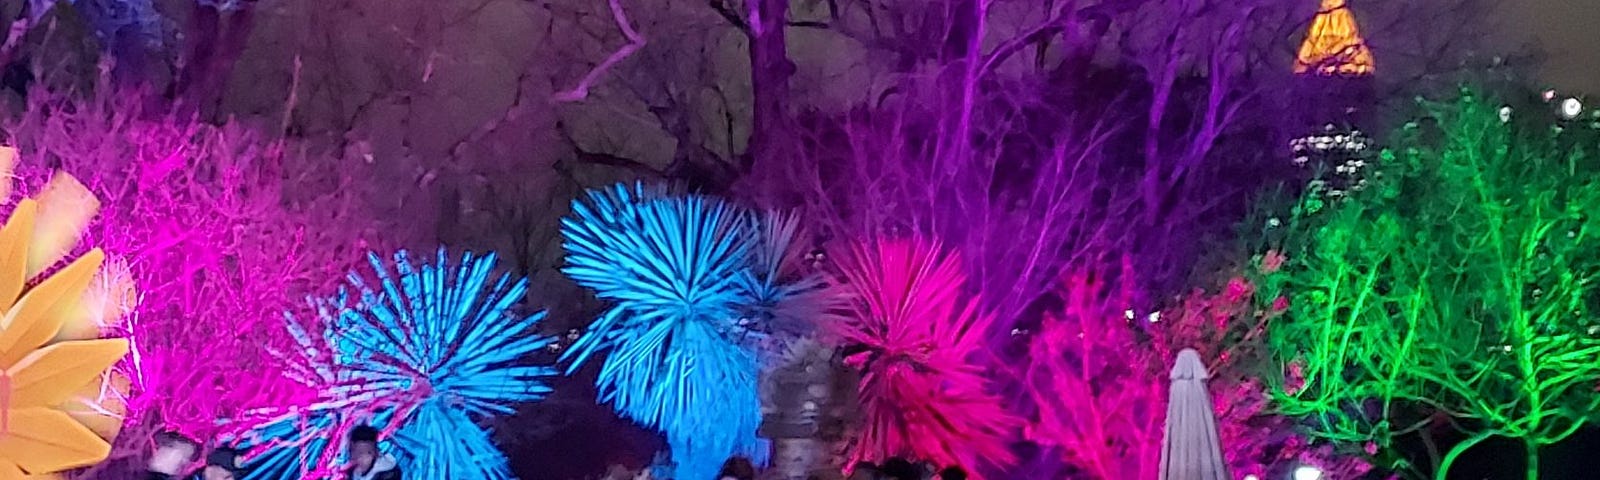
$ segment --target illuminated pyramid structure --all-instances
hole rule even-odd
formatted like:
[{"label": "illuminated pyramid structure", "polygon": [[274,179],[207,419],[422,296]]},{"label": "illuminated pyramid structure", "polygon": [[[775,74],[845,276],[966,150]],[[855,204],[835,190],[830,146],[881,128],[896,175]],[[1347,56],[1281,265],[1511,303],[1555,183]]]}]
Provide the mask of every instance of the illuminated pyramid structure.
[{"label": "illuminated pyramid structure", "polygon": [[1372,53],[1361,36],[1353,13],[1348,6],[1346,0],[1321,0],[1321,5],[1299,50],[1294,67],[1295,73],[1312,73],[1325,76],[1370,76],[1374,70],[1374,62]]}]

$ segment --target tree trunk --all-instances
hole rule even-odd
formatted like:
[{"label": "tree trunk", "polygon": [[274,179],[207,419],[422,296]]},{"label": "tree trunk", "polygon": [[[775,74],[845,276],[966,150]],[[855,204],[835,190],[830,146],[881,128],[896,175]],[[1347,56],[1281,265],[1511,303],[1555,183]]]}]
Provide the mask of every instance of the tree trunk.
[{"label": "tree trunk", "polygon": [[760,435],[771,440],[773,445],[772,470],[766,478],[770,480],[805,480],[811,475],[832,469],[828,443],[822,437],[820,428],[824,414],[833,401],[833,372],[831,351],[815,341],[801,340],[794,346],[789,357],[780,365],[766,374],[762,396],[763,423]]},{"label": "tree trunk", "polygon": [[773,179],[779,181],[793,174],[795,164],[792,131],[787,109],[790,93],[789,82],[796,68],[787,55],[785,28],[787,22],[788,0],[751,0],[748,30],[752,96],[753,100],[751,132],[743,168],[744,172],[777,177],[760,179],[759,185],[768,186]]},{"label": "tree trunk", "polygon": [[1524,444],[1526,451],[1526,480],[1539,480],[1540,460],[1538,443],[1535,440],[1531,439],[1524,439]]},{"label": "tree trunk", "polygon": [[196,86],[201,85],[217,48],[220,26],[221,11],[213,5],[195,5],[189,19],[189,26],[186,33],[189,46],[183,66],[174,85],[174,97],[182,98],[188,95]]},{"label": "tree trunk", "polygon": [[253,3],[243,2],[238,9],[226,12],[213,5],[196,5],[190,18],[188,33],[189,46],[185,63],[173,87],[174,93],[173,98],[184,103],[190,111],[204,112],[220,99],[221,93],[234,65],[242,54],[253,29],[254,12]]}]

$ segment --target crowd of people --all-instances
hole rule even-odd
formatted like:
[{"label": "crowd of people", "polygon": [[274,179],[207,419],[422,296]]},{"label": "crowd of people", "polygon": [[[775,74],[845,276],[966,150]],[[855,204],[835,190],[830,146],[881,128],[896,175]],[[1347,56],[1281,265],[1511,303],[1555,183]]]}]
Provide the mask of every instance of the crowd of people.
[{"label": "crowd of people", "polygon": [[[850,472],[849,480],[967,480],[968,474],[962,467],[953,466],[942,469],[927,463],[919,464],[900,458],[893,458],[884,462],[881,466],[870,462],[861,462],[854,465]],[[717,480],[757,480],[758,473],[752,462],[744,458],[736,457],[726,461],[718,475]],[[818,476],[811,480],[820,480]]]},{"label": "crowd of people", "polygon": [[[241,451],[228,447],[216,447],[206,455],[204,465],[192,469],[202,449],[199,442],[175,432],[161,432],[154,437],[155,445],[146,469],[148,480],[240,480],[247,474]],[[347,440],[349,456],[344,478],[351,480],[403,480],[403,473],[394,457],[381,452],[378,446],[379,430],[369,426],[358,426],[351,431]],[[930,464],[919,464],[900,458],[892,458],[879,465],[869,462],[858,463],[851,469],[849,480],[968,480],[967,472],[959,467],[948,467],[941,470]],[[757,480],[759,472],[751,461],[742,457],[734,457],[725,462],[715,480]],[[648,468],[636,474],[617,467],[607,474],[606,480],[652,480]]]},{"label": "crowd of people", "polygon": [[[900,458],[893,458],[880,465],[869,462],[856,463],[846,480],[967,480],[968,474],[963,468],[954,466],[940,469],[930,464],[919,464]],[[752,461],[742,457],[734,457],[725,462],[714,480],[759,480],[764,478]],[[612,465],[611,469],[599,479],[604,480],[657,480],[649,467],[636,471],[620,465]],[[839,477],[813,475],[807,480],[820,480]]]},{"label": "crowd of people", "polygon": [[[200,443],[177,432],[162,432],[155,436],[154,449],[146,468],[148,480],[239,480],[247,475],[241,451],[227,447],[216,447],[206,456],[204,464],[196,469],[191,467],[196,461],[201,450]],[[349,459],[345,471],[345,478],[352,480],[403,480],[402,472],[394,456],[381,453],[378,447],[379,430],[369,426],[358,426],[351,431],[348,440]]]},{"label": "crowd of people", "polygon": [[941,469],[931,464],[917,464],[901,458],[892,458],[884,462],[881,466],[868,462],[857,463],[851,471],[850,480],[967,480],[968,476],[967,472],[959,466],[952,466]]}]

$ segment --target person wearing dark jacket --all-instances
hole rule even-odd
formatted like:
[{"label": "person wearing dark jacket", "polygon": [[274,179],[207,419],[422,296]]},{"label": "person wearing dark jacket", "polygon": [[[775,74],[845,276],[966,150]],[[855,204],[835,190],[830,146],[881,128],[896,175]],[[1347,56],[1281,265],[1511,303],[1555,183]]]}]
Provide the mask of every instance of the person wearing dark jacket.
[{"label": "person wearing dark jacket", "polygon": [[201,480],[242,480],[246,473],[243,467],[242,452],[228,447],[218,447],[208,454],[206,465],[201,473]]},{"label": "person wearing dark jacket", "polygon": [[878,480],[880,476],[879,468],[876,464],[864,461],[862,462],[857,462],[852,469],[848,480]]},{"label": "person wearing dark jacket", "polygon": [[195,461],[199,446],[198,442],[190,439],[181,434],[170,431],[163,431],[154,436],[155,449],[152,453],[146,469],[146,480],[175,480],[184,478],[184,470],[191,462]]},{"label": "person wearing dark jacket", "polygon": [[962,468],[957,466],[953,466],[944,469],[939,472],[938,478],[941,480],[968,480],[968,473]]},{"label": "person wearing dark jacket", "polygon": [[755,480],[757,473],[753,464],[749,459],[737,456],[727,459],[717,475],[717,480]]},{"label": "person wearing dark jacket", "polygon": [[899,457],[887,459],[880,469],[883,476],[892,480],[922,480],[921,469],[909,461]]},{"label": "person wearing dark jacket", "polygon": [[351,465],[347,472],[347,478],[351,480],[403,480],[402,472],[395,458],[380,452],[378,446],[379,431],[372,427],[363,425],[357,427],[351,431],[348,445]]}]

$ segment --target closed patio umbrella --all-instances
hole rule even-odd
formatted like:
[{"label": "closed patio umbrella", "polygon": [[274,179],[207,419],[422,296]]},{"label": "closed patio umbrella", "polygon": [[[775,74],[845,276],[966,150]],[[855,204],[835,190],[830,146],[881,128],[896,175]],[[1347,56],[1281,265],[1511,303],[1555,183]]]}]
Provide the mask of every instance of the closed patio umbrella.
[{"label": "closed patio umbrella", "polygon": [[1160,480],[1230,480],[1228,470],[1224,462],[1211,402],[1206,387],[1209,374],[1196,351],[1192,349],[1184,349],[1178,355],[1170,375],[1171,383],[1161,458]]}]

